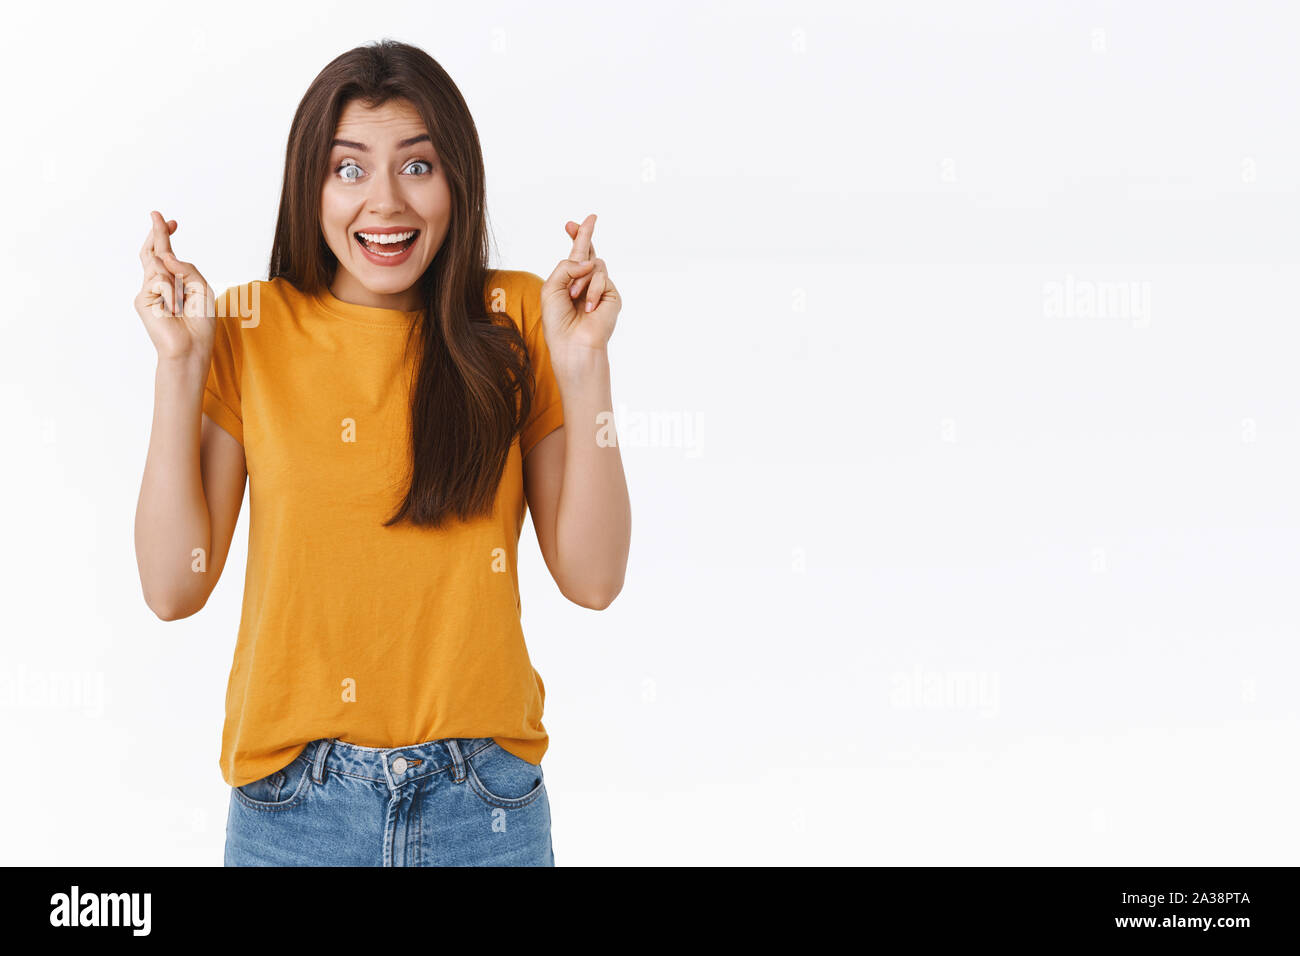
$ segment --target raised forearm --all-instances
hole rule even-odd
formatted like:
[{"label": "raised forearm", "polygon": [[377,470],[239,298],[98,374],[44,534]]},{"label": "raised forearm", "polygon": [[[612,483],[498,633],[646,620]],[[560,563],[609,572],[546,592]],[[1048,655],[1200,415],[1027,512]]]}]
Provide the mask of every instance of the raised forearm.
[{"label": "raised forearm", "polygon": [[151,435],[135,520],[135,543],[138,567],[146,603],[163,620],[190,615],[201,607],[209,592],[205,574],[195,568],[206,568],[211,556],[210,521],[201,478],[200,447],[202,398],[210,357],[201,355],[178,359],[159,359],[155,379],[155,401]]},{"label": "raised forearm", "polygon": [[566,355],[557,374],[565,416],[564,470],[556,517],[556,553],[567,596],[585,606],[601,610],[612,602],[622,588],[630,546],[631,509],[620,452],[615,439],[608,354],[604,349],[582,349],[578,355]]}]

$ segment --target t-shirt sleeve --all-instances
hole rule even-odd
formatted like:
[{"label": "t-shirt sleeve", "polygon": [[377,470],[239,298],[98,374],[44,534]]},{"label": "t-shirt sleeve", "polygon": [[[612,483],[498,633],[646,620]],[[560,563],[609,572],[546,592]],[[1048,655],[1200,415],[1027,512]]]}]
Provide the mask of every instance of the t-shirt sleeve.
[{"label": "t-shirt sleeve", "polygon": [[238,309],[222,308],[229,305],[233,293],[235,302],[239,301],[238,286],[223,293],[218,303],[212,358],[203,398],[203,412],[243,445],[241,394],[242,353],[241,318]]},{"label": "t-shirt sleeve", "polygon": [[528,273],[524,285],[522,309],[524,339],[532,360],[535,382],[531,413],[521,432],[520,443],[521,456],[526,456],[538,442],[564,423],[564,416],[559,387],[552,368],[541,317],[541,291],[544,281],[540,276]]}]

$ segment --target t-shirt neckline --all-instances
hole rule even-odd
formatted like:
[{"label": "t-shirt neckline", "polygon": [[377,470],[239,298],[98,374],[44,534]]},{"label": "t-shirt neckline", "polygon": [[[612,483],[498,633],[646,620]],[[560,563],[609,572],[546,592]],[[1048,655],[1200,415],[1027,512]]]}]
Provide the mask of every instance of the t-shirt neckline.
[{"label": "t-shirt neckline", "polygon": [[320,308],[330,315],[353,323],[399,329],[406,329],[422,315],[423,310],[407,311],[368,306],[345,302],[339,299],[326,286],[316,293],[314,297]]}]

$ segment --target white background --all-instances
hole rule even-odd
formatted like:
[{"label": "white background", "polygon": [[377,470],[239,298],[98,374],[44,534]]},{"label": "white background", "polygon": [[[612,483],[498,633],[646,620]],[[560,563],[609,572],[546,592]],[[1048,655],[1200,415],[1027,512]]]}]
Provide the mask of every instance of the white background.
[{"label": "white background", "polygon": [[[217,768],[224,696],[239,618],[248,521],[246,504],[225,575],[201,614],[165,624],[144,605],[134,557],[133,519],[152,418],[154,353],[133,306],[150,208],[180,221],[173,243],[218,289],[266,276],[289,122],[312,77],[339,52],[387,36],[422,46],[450,72],[468,101],[483,141],[498,265],[547,275],[568,250],[564,221],[598,213],[595,242],[626,302],[610,347],[615,401],[635,518],[625,590],[603,613],[567,604],[544,569],[530,524],[521,545],[524,629],[547,690],[548,774],[556,863],[1295,864],[1297,857],[1297,600],[1300,540],[1296,349],[1300,144],[1295,7],[1279,4],[982,3],[545,5],[315,2],[299,4],[24,4],[9,10],[0,48],[5,93],[2,403],[6,428],[3,469],[0,845],[5,863],[220,865],[229,792]],[[1124,309],[1088,313],[1087,292],[1138,294]]]}]

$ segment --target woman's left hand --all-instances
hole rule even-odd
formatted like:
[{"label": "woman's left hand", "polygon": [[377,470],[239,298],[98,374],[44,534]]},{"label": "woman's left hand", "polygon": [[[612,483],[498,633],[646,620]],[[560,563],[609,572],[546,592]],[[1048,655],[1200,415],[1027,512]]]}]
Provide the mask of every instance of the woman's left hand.
[{"label": "woman's left hand", "polygon": [[565,228],[573,242],[569,257],[559,262],[543,286],[541,295],[543,331],[553,365],[565,362],[567,357],[605,349],[614,329],[621,306],[621,299],[609,276],[604,260],[597,258],[591,240],[597,216],[591,214],[580,224],[570,221]]}]

